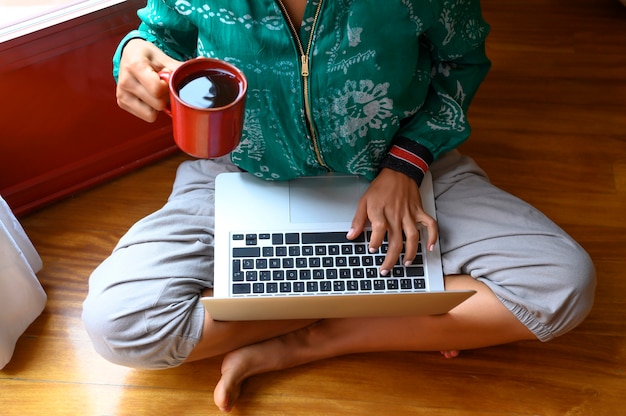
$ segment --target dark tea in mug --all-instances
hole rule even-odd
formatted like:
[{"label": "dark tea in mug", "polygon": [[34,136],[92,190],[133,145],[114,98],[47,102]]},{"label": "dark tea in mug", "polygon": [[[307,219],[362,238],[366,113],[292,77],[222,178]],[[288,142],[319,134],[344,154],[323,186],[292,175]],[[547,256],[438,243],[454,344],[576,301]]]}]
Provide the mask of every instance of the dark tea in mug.
[{"label": "dark tea in mug", "polygon": [[207,69],[203,71],[191,74],[182,80],[178,86],[177,93],[181,100],[189,105],[200,108],[218,108],[226,106],[230,104],[236,100],[242,87],[240,81],[232,74],[216,69]]}]

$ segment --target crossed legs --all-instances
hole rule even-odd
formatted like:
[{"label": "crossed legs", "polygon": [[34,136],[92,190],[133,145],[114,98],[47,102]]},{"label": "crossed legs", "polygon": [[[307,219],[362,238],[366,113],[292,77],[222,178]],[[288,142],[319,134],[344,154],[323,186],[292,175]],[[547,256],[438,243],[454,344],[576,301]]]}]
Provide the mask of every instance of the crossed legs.
[{"label": "crossed legs", "polygon": [[298,321],[254,322],[214,322],[207,317],[204,328],[204,335],[188,360],[198,359],[227,352],[221,368],[222,376],[214,391],[215,404],[223,411],[229,411],[239,396],[241,385],[246,378],[256,374],[288,368],[323,359],[353,353],[385,351],[454,351],[536,338],[496,297],[486,285],[468,276],[459,275],[446,277],[446,288],[454,290],[467,289],[477,290],[476,294],[447,314],[438,316],[386,318],[331,319],[314,322]]},{"label": "crossed legs", "polygon": [[85,326],[98,352],[112,362],[138,368],[167,368],[188,361],[226,354],[222,366],[222,377],[215,390],[215,402],[222,410],[229,410],[239,395],[241,383],[249,376],[344,354],[393,350],[444,351],[444,355],[453,356],[455,351],[528,339],[547,341],[572,329],[583,320],[591,308],[595,284],[593,265],[584,250],[547,218],[524,202],[492,186],[474,162],[452,151],[432,165],[444,269],[447,289],[474,289],[477,293],[449,313],[441,316],[361,319],[333,319],[318,321],[218,322],[211,320],[197,300],[201,292],[212,286],[213,240],[213,179],[218,172],[237,170],[231,164],[200,161],[181,165],[170,199],[162,209],[136,224],[119,243],[114,253],[91,275],[89,294],[82,309]]}]

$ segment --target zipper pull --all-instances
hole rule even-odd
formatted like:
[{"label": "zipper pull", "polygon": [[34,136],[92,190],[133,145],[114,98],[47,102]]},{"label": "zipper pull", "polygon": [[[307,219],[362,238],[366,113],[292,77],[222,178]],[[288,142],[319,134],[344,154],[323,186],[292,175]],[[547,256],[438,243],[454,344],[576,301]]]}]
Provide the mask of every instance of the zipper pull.
[{"label": "zipper pull", "polygon": [[301,55],[301,75],[304,77],[308,77],[309,75],[309,60],[307,55],[306,54],[302,54],[304,55]]}]

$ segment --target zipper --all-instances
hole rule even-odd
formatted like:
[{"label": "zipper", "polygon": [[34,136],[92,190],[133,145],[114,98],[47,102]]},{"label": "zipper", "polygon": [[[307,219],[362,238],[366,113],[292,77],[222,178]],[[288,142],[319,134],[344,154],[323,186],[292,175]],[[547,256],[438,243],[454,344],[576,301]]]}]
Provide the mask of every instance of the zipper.
[{"label": "zipper", "polygon": [[314,149],[318,163],[325,168],[328,169],[327,165],[324,161],[322,157],[316,133],[314,128],[310,98],[309,83],[310,67],[309,62],[312,45],[316,27],[321,10],[323,0],[319,0],[319,2],[314,17],[306,50],[303,45],[296,29],[288,13],[286,8],[281,0],[276,0],[279,5],[288,24],[300,55],[300,70],[303,83],[303,90],[305,113],[307,125],[313,144]]}]

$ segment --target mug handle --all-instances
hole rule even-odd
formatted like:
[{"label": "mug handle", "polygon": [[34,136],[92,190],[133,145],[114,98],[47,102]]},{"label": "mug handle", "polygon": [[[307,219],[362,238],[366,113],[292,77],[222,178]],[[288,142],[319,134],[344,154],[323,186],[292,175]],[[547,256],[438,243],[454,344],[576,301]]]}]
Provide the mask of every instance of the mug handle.
[{"label": "mug handle", "polygon": [[[158,74],[161,80],[165,81],[168,85],[169,86],[170,79],[172,74],[171,71],[162,70],[158,72]],[[171,117],[172,116],[170,103],[169,102],[163,110],[167,115]]]}]

